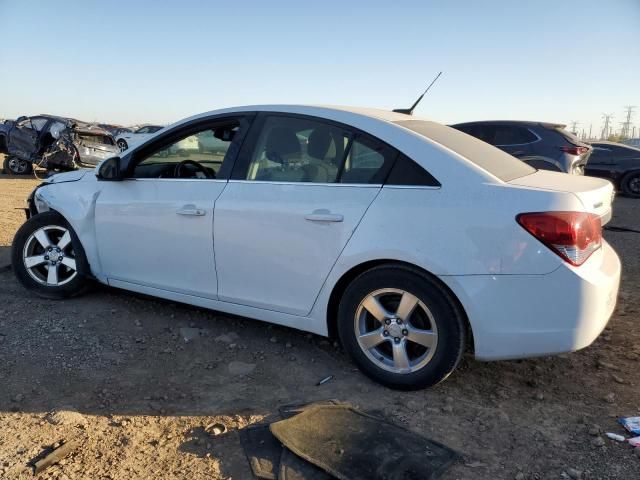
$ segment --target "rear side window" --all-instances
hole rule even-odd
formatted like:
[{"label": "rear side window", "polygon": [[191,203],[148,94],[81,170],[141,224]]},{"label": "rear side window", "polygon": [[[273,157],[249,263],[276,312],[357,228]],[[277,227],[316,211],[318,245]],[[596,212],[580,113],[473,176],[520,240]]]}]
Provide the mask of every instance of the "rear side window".
[{"label": "rear side window", "polygon": [[456,129],[433,122],[422,120],[403,120],[395,123],[446,147],[452,150],[491,174],[501,180],[507,182],[536,172],[536,170],[523,162],[497,148],[470,136]]},{"label": "rear side window", "polygon": [[493,128],[495,129],[492,144],[502,146],[524,144],[530,143],[536,141],[537,137],[530,131],[524,127],[509,125],[497,125]]},{"label": "rear side window", "polygon": [[457,129],[473,136],[485,142],[498,146],[505,146],[531,143],[539,139],[537,136],[525,127],[503,124],[473,124],[475,125],[453,126]]},{"label": "rear side window", "polygon": [[425,186],[438,187],[442,185],[428,172],[414,161],[405,155],[401,153],[396,160],[386,182],[387,185],[420,186]]},{"label": "rear side window", "polygon": [[397,151],[365,135],[357,135],[352,142],[345,159],[342,173],[340,177],[340,183],[363,183],[382,184],[397,154]]}]

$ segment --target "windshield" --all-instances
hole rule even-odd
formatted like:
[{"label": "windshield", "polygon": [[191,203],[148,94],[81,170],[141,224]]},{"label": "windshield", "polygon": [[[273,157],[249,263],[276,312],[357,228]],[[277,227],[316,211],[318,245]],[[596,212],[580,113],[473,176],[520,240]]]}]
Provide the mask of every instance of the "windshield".
[{"label": "windshield", "polygon": [[403,120],[394,123],[436,142],[452,150],[491,174],[505,182],[534,173],[536,170],[523,162],[499,149],[472,136],[450,127],[433,122],[422,120]]}]

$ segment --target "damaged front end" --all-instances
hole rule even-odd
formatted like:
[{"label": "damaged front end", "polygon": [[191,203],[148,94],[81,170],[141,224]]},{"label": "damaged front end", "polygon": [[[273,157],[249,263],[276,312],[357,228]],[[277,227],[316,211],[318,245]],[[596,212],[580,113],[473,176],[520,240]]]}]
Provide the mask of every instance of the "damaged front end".
[{"label": "damaged front end", "polygon": [[69,171],[76,168],[76,158],[78,155],[77,150],[73,142],[72,134],[73,130],[70,128],[66,128],[58,132],[52,131],[52,135],[55,140],[44,152],[38,164],[42,168],[49,170]]}]

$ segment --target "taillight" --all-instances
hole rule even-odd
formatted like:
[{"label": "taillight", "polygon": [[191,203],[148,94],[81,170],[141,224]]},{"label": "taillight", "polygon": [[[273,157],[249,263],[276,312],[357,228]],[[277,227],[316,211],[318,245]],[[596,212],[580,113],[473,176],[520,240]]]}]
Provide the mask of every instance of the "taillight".
[{"label": "taillight", "polygon": [[588,147],[571,146],[571,147],[567,146],[563,146],[559,148],[564,152],[573,155],[581,155],[586,153],[590,150]]},{"label": "taillight", "polygon": [[566,261],[575,266],[583,264],[595,250],[601,247],[602,237],[602,228],[599,216],[584,212],[538,212],[521,214],[516,217],[519,224],[540,241]]}]

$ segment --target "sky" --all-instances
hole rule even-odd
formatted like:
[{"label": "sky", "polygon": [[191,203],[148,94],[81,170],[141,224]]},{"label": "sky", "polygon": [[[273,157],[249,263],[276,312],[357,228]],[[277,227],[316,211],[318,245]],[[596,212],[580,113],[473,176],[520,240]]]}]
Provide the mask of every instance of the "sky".
[{"label": "sky", "polygon": [[523,119],[566,123],[579,121],[578,129],[601,128],[601,113],[614,113],[614,127],[619,127],[625,105],[639,105],[633,123],[640,128],[640,0],[499,0],[345,1],[325,0],[316,2],[278,1],[85,1],[0,0],[0,118],[47,113],[118,124],[169,123],[194,114],[235,105],[289,103],[351,105],[389,109],[410,106],[440,70],[443,74],[414,113],[444,123],[489,119]]}]

